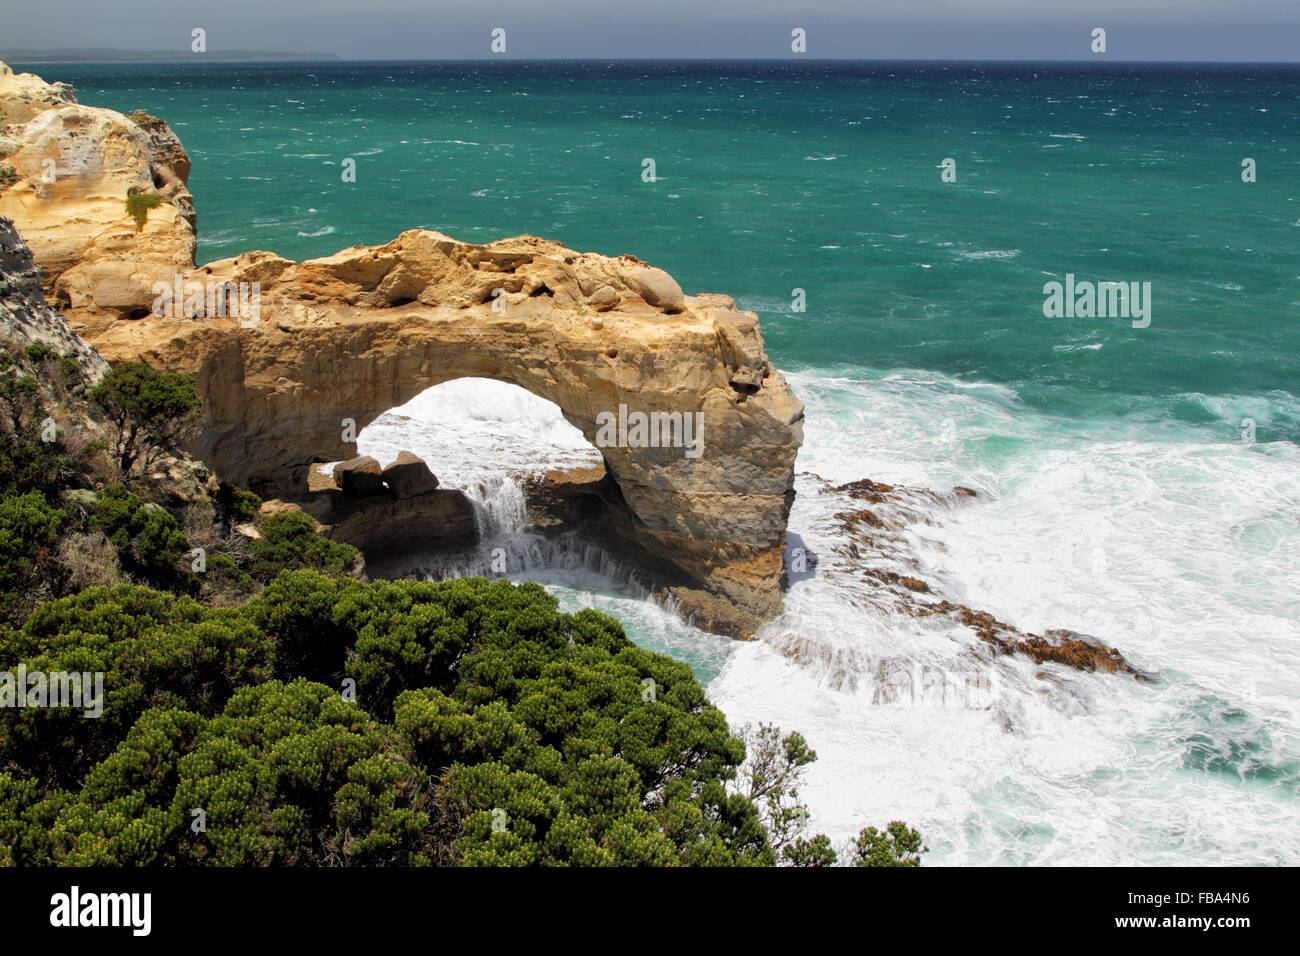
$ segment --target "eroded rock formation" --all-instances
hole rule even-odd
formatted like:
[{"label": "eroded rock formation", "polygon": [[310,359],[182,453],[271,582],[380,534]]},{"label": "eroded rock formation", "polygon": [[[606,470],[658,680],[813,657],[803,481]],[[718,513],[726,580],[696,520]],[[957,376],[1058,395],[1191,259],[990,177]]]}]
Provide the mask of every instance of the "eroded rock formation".
[{"label": "eroded rock formation", "polygon": [[[356,434],[378,415],[437,384],[469,375],[511,382],[555,403],[602,453],[609,478],[603,497],[613,530],[689,604],[725,598],[755,623],[778,611],[786,521],[793,496],[793,466],[802,438],[802,406],[765,355],[758,317],[723,295],[686,295],[668,274],[631,256],[612,258],[567,249],[558,243],[525,235],[477,246],[428,230],[409,231],[381,247],[353,247],[328,257],[298,263],[261,251],[196,268],[184,149],[160,120],[75,105],[65,91],[7,72],[0,77],[0,100],[28,95],[0,135],[0,158],[19,178],[0,194],[0,210],[15,218],[71,322],[109,361],[138,360],[194,375],[204,400],[206,427],[191,449],[225,476],[265,495],[305,495],[310,463],[353,457]],[[122,204],[129,191],[152,190],[162,199],[139,234]],[[57,155],[55,182],[41,182],[42,159]],[[160,299],[159,283],[179,291],[169,303]]]},{"label": "eroded rock formation", "polygon": [[[80,105],[67,84],[49,84],[30,74],[16,74],[0,62],[0,214],[15,220],[44,273],[45,288],[55,306],[109,310],[121,314],[139,314],[150,306],[152,281],[159,275],[193,268],[196,242],[194,206],[186,185],[191,163],[178,138],[163,121],[139,112],[130,118],[112,110]],[[134,191],[157,197],[159,204],[150,210],[140,232],[125,207],[126,196]]]},{"label": "eroded rock formation", "polygon": [[[802,407],[764,353],[757,315],[738,310],[728,296],[674,294],[664,274],[629,256],[617,259],[574,252],[555,242],[524,236],[483,245],[463,243],[433,231],[410,231],[381,247],[355,247],[323,259],[295,263],[267,253],[252,253],[187,272],[183,281],[230,288],[258,283],[258,316],[124,319],[118,308],[72,307],[67,312],[109,360],[136,358],[196,376],[209,425],[193,450],[225,475],[265,494],[292,495],[306,491],[309,464],[354,456],[354,435],[378,415],[436,384],[471,375],[511,382],[555,403],[600,451],[627,516],[626,537],[660,563],[683,573],[679,584],[730,598],[761,618],[778,609],[784,528],[792,497],[793,465],[802,437]],[[667,417],[668,447],[634,447],[635,435],[608,445],[600,424],[614,417],[635,421],[638,414]],[[673,425],[695,415],[699,448],[672,447]]]}]

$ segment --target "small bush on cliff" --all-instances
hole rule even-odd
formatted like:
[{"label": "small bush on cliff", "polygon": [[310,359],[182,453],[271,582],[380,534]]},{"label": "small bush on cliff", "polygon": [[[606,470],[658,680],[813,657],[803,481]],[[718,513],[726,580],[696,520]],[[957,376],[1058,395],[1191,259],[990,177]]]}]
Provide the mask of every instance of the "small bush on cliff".
[{"label": "small bush on cliff", "polygon": [[262,501],[260,497],[222,480],[213,499],[217,520],[223,524],[252,521],[257,518]]},{"label": "small bush on cliff", "polygon": [[162,198],[159,194],[144,192],[137,192],[127,195],[125,202],[125,209],[135,222],[137,233],[141,231],[146,223],[149,211],[159,207],[162,203]]},{"label": "small bush on cliff", "polygon": [[201,405],[193,381],[184,375],[159,371],[143,363],[116,364],[90,394],[91,399],[102,411],[116,431],[113,452],[121,474],[127,476],[138,461],[146,472],[159,455],[177,451],[182,443],[196,432],[200,424]]},{"label": "small bush on cliff", "polygon": [[11,617],[23,610],[23,595],[39,589],[40,582],[30,580],[38,573],[38,564],[53,564],[53,551],[67,516],[63,511],[50,507],[39,492],[30,492],[24,495],[0,497],[0,616]]}]

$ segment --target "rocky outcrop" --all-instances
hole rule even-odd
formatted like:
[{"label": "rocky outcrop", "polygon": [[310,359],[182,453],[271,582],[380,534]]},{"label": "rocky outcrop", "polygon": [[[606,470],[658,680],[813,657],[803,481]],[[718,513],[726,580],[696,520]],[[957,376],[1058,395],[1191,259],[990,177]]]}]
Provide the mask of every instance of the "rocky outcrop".
[{"label": "rocky outcrop", "polygon": [[350,498],[364,498],[379,494],[384,490],[384,486],[381,467],[378,461],[370,456],[359,456],[340,463],[335,468],[333,474],[343,495]]},{"label": "rocky outcrop", "polygon": [[0,336],[21,345],[43,345],[76,362],[90,384],[94,384],[108,370],[108,364],[90,345],[75,332],[62,315],[48,306],[40,287],[40,272],[34,262],[30,251],[10,220],[0,216]]},{"label": "rocky outcrop", "polygon": [[409,498],[434,491],[438,488],[439,482],[426,463],[409,451],[401,451],[395,461],[384,467],[382,471],[383,482],[397,498]]},{"label": "rocky outcrop", "polygon": [[327,537],[353,545],[363,552],[368,566],[388,558],[431,549],[464,547],[476,541],[477,528],[471,503],[461,491],[446,489],[439,489],[403,499],[385,495],[359,500],[331,494],[326,508],[308,508],[323,526],[321,530]]},{"label": "rocky outcrop", "polygon": [[[258,316],[122,319],[91,304],[68,312],[109,360],[136,358],[196,376],[209,425],[192,449],[224,475],[269,495],[305,493],[310,464],[355,455],[353,435],[381,413],[442,382],[471,375],[511,382],[555,403],[601,452],[626,521],[619,527],[638,553],[675,571],[679,584],[731,600],[761,619],[778,610],[785,524],[792,498],[793,462],[802,438],[802,407],[764,353],[758,318],[722,295],[682,296],[680,311],[650,304],[639,292],[658,277],[640,260],[580,253],[529,235],[477,246],[424,230],[408,232],[382,247],[355,247],[326,258],[297,263],[266,253],[250,253],[187,273],[185,281],[229,288],[258,283]],[[651,441],[634,429],[640,420],[664,427],[667,441]],[[618,304],[600,312],[588,302],[601,289],[614,290]]]},{"label": "rocky outcrop", "polygon": [[[0,154],[22,177],[0,195],[0,210],[12,210],[72,323],[111,361],[137,359],[195,376],[204,402],[206,427],[190,449],[227,478],[268,496],[305,496],[311,463],[355,456],[355,434],[378,415],[441,382],[472,375],[510,382],[553,402],[602,454],[608,474],[604,503],[611,528],[639,558],[661,570],[664,584],[730,601],[758,622],[778,611],[786,521],[793,496],[793,464],[802,439],[802,406],[765,355],[758,317],[723,295],[686,295],[668,274],[632,256],[609,258],[527,235],[478,245],[426,230],[408,231],[383,246],[352,248],[301,264],[261,251],[195,268],[181,148],[159,120],[52,102],[0,135]],[[131,189],[152,189],[165,199],[137,234],[122,205]],[[171,306],[154,315],[155,284],[180,281]],[[63,156],[55,183],[39,182],[40,158],[48,153]],[[0,78],[0,100],[21,81],[7,73]]]},{"label": "rocky outcrop", "polygon": [[[142,113],[130,118],[111,110],[80,105],[66,84],[47,84],[31,74],[16,74],[0,62],[0,214],[15,220],[45,274],[44,283],[54,305],[106,310],[121,315],[143,315],[153,301],[152,284],[157,278],[193,268],[196,242],[194,206],[186,185],[191,161],[173,132],[160,120]],[[155,195],[159,199],[139,233],[124,204],[132,191]]]},{"label": "rocky outcrop", "polygon": [[332,539],[350,544],[362,551],[369,566],[436,548],[461,548],[477,540],[477,527],[472,504],[461,491],[438,488],[438,481],[424,461],[410,452],[401,452],[396,460],[383,468],[372,456],[360,456],[335,465],[331,475],[318,470],[308,488],[309,494],[295,502],[275,501],[276,509],[294,508],[304,510],[321,524],[321,532]]},{"label": "rocky outcrop", "polygon": [[996,654],[1019,654],[1040,663],[1055,663],[1081,670],[1127,675],[1143,682],[1153,677],[1133,666],[1115,649],[1092,637],[1065,629],[1046,629],[1042,635],[1024,632],[986,612],[938,597],[924,579],[878,566],[889,560],[912,568],[918,564],[907,543],[904,531],[908,526],[930,521],[927,514],[933,506],[952,508],[978,496],[974,490],[959,486],[946,495],[929,489],[900,487],[864,479],[837,486],[827,486],[826,491],[848,498],[853,507],[833,514],[840,536],[835,551],[848,559],[855,575],[873,588],[871,607],[887,613],[903,613],[915,618],[949,618],[969,629]]}]

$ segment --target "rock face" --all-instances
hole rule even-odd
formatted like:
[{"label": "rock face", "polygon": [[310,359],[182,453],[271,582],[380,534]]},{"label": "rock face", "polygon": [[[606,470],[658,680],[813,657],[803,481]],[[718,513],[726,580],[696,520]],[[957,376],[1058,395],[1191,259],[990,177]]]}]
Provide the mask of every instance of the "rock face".
[{"label": "rock face", "polygon": [[0,217],[0,335],[22,345],[44,345],[77,362],[92,384],[108,370],[108,364],[94,349],[73,330],[64,317],[47,305],[40,286],[40,272],[34,262],[30,251],[10,220]]},{"label": "rock face", "polygon": [[471,503],[463,493],[455,490],[439,489],[403,499],[385,496],[356,500],[330,495],[330,507],[312,511],[325,526],[322,531],[327,537],[353,545],[362,551],[368,564],[381,561],[385,558],[417,550],[465,546],[476,540],[477,528]]},{"label": "rock face", "polygon": [[[351,247],[331,256],[299,263],[258,251],[192,269],[193,232],[174,201],[154,210],[139,236],[121,208],[127,187],[151,182],[154,166],[179,172],[178,146],[158,146],[158,128],[106,111],[63,105],[35,113],[0,149],[24,178],[0,195],[0,210],[10,209],[54,283],[70,320],[109,361],[138,360],[195,376],[204,403],[206,428],[190,449],[221,474],[266,496],[304,496],[311,463],[352,457],[356,451],[352,437],[376,417],[434,385],[470,375],[510,382],[553,402],[605,457],[610,526],[636,555],[661,570],[665,584],[724,598],[760,620],[778,612],[786,522],[793,497],[793,466],[802,438],[803,407],[765,355],[758,318],[723,295],[685,295],[668,274],[631,256],[613,258],[570,250],[556,242],[523,235],[478,246],[429,230],[409,230],[383,246]],[[243,309],[189,309],[172,318],[150,314],[144,291],[173,280],[178,269],[184,283],[208,290],[207,303],[240,300]],[[40,190],[30,177],[39,167],[36,148],[67,151],[74,131],[84,173]],[[74,230],[52,228],[71,214],[85,221]]]},{"label": "rock face", "polygon": [[[15,220],[45,274],[44,285],[57,307],[98,308],[129,317],[146,313],[154,300],[152,285],[159,277],[193,269],[196,242],[194,207],[186,183],[191,162],[176,136],[161,120],[137,113],[138,122],[115,111],[80,105],[66,84],[49,85],[29,74],[16,74],[0,62],[0,214]],[[151,210],[140,233],[124,205],[131,191],[157,195],[161,204]]]}]

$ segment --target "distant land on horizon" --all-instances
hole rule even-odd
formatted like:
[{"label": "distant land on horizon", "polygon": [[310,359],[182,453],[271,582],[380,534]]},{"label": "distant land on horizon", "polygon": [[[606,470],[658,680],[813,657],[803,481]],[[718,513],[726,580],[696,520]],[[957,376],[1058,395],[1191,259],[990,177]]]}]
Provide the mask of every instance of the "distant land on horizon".
[{"label": "distant land on horizon", "polygon": [[0,52],[0,60],[25,63],[112,62],[182,62],[194,60],[223,61],[315,61],[340,59],[336,53],[241,50],[215,50],[199,54],[186,50],[153,51],[123,50],[111,48],[25,49],[2,48]]},{"label": "distant land on horizon", "polygon": [[415,58],[403,57],[346,57],[330,52],[300,52],[245,50],[211,50],[205,53],[194,53],[187,50],[145,51],[108,48],[21,49],[0,47],[0,60],[11,64],[82,63],[179,63],[205,60],[209,62],[371,62],[432,63],[505,61],[510,62],[782,62],[839,63],[1022,64],[1026,66],[1094,64],[1100,67],[1123,65],[1231,67],[1236,66],[1300,66],[1300,60],[1192,60],[1127,58],[1111,57],[1103,61],[1093,57],[1026,58],[1022,57],[818,57],[796,56],[757,57],[680,56],[676,57],[645,56],[639,57],[528,57],[495,55]]}]

